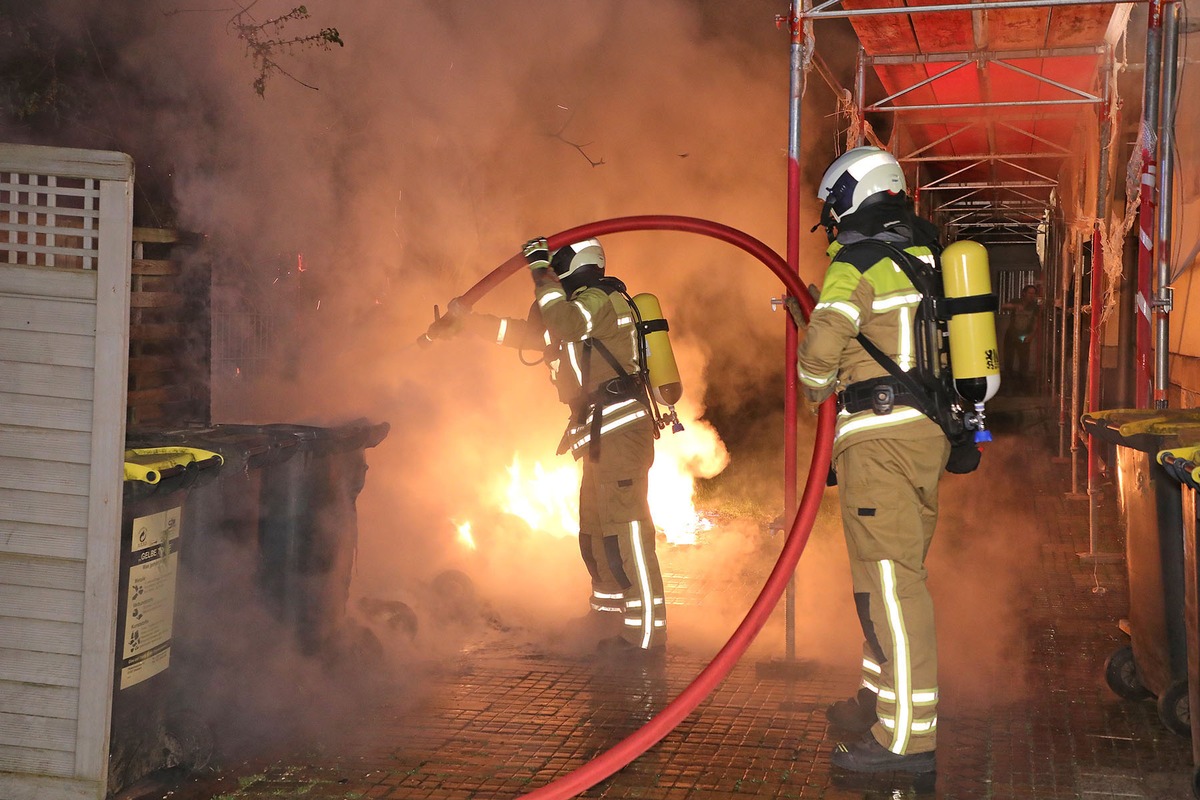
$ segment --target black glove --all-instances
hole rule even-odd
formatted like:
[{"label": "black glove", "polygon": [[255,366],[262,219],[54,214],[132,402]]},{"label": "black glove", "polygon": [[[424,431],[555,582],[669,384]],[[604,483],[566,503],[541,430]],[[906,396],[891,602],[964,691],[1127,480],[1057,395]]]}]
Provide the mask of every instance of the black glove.
[{"label": "black glove", "polygon": [[550,268],[550,254],[547,241],[544,237],[529,240],[523,247],[523,254],[528,265],[531,271],[546,269]]},{"label": "black glove", "polygon": [[424,335],[418,339],[418,343],[427,344],[435,340],[452,338],[460,334],[463,330],[463,320],[465,315],[456,309],[452,300],[450,308],[447,314],[441,315],[438,306],[434,305],[434,319]]}]

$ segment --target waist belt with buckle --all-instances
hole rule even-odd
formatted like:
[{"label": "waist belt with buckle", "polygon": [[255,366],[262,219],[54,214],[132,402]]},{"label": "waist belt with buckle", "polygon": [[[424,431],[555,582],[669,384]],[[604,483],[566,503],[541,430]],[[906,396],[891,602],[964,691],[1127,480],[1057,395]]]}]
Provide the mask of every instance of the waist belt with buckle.
[{"label": "waist belt with buckle", "polygon": [[601,384],[581,401],[572,404],[573,420],[574,424],[582,424],[586,419],[589,412],[593,413],[593,422],[597,412],[602,412],[604,406],[613,404],[623,400],[633,399],[644,400],[645,396],[641,381],[635,376],[624,376],[611,379]]},{"label": "waist belt with buckle", "polygon": [[877,415],[887,415],[898,405],[921,408],[920,400],[891,376],[885,376],[880,378],[857,382],[847,387],[838,394],[838,411],[844,409],[852,413],[870,410]]},{"label": "waist belt with buckle", "polygon": [[587,419],[590,411],[591,415],[589,449],[589,458],[596,461],[599,457],[601,429],[603,423],[605,406],[624,400],[635,399],[649,407],[649,401],[641,379],[634,375],[625,375],[608,380],[598,386],[596,390],[590,393],[583,402],[572,404],[572,418],[558,448],[558,455],[563,454],[567,449],[572,425],[582,425]]}]

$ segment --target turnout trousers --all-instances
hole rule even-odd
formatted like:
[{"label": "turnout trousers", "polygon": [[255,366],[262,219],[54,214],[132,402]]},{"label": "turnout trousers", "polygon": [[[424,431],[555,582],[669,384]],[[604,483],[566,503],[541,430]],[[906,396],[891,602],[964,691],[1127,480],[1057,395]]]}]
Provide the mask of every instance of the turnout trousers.
[{"label": "turnout trousers", "polygon": [[925,560],[937,521],[938,483],[949,454],[949,442],[940,434],[912,440],[873,439],[851,444],[837,456],[836,466],[844,531],[848,549],[855,602],[864,635],[862,684],[878,694],[877,711],[879,719],[871,731],[877,742],[899,755],[934,751],[936,744],[938,686],[934,609],[926,584]]},{"label": "turnout trousers", "polygon": [[654,458],[653,423],[647,418],[603,435],[597,459],[585,451],[582,457],[582,479],[580,493],[580,551],[592,581],[591,607],[595,611],[620,614],[623,619],[622,638],[642,649],[664,645],[666,640],[666,613],[663,582],[655,550],[655,529],[648,506],[648,473]]}]

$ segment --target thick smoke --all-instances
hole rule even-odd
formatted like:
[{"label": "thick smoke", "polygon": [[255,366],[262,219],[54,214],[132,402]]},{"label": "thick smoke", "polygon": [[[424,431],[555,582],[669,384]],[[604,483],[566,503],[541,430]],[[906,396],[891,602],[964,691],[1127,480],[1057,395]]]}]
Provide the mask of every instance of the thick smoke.
[{"label": "thick smoke", "polygon": [[[108,55],[90,88],[89,122],[58,136],[58,144],[128,150],[138,163],[139,184],[167,193],[175,220],[149,212],[138,224],[171,224],[201,234],[214,271],[214,422],[335,422],[359,416],[392,424],[390,436],[367,455],[370,468],[358,506],[360,539],[351,606],[365,611],[395,656],[411,661],[451,653],[486,626],[544,633],[586,609],[587,579],[571,539],[547,539],[498,511],[490,493],[516,455],[549,463],[566,417],[541,368],[523,368],[515,353],[472,338],[420,348],[412,344],[442,306],[516,251],[524,240],[600,219],[637,214],[688,214],[740,228],[782,253],[785,241],[789,37],[773,25],[785,2],[508,0],[486,5],[417,0],[307,1],[311,21],[289,23],[284,38],[336,26],[346,47],[282,49],[262,99],[250,87],[257,74],[229,23],[233,10],[162,1],[111,3],[77,1],[53,3],[40,19],[84,52]],[[717,500],[749,499],[751,521],[733,524],[709,545],[677,556],[673,569],[705,579],[721,608],[681,608],[672,640],[699,653],[722,642],[758,590],[745,584],[779,549],[758,525],[781,511],[783,318],[769,307],[782,288],[755,260],[726,244],[676,233],[637,233],[606,238],[609,272],[662,299],[681,364],[692,417],[710,414],[735,453]],[[824,511],[796,584],[806,655],[853,664],[858,641],[835,503]],[[834,154],[827,91],[814,84],[806,95],[805,174]],[[477,310],[523,317],[531,298],[527,276],[517,275],[483,300]],[[805,234],[801,278],[818,282],[823,269],[823,239]],[[249,11],[262,21],[292,10],[291,0],[259,0]],[[456,523],[471,519],[478,549],[468,552],[457,538]],[[6,138],[44,141],[36,130],[10,125]],[[810,451],[812,418],[802,419],[802,462]],[[764,649],[779,653],[778,626],[764,633]],[[254,328],[253,315],[273,321],[270,329]]]}]

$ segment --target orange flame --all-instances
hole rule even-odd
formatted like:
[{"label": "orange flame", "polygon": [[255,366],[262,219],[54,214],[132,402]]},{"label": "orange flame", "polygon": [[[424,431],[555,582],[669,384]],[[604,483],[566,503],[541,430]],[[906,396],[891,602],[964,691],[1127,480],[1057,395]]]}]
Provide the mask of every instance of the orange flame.
[{"label": "orange flame", "polygon": [[[695,479],[699,477],[713,477],[728,464],[728,453],[714,429],[705,422],[693,420],[686,424],[686,432],[676,435],[664,435],[657,441],[655,462],[649,474],[649,506],[657,527],[671,544],[695,544],[698,532],[711,528],[711,523],[697,512],[694,502]],[[576,536],[578,532],[578,501],[580,470],[577,462],[560,462],[549,468],[537,460],[527,467],[520,454],[516,454],[507,470],[507,479],[497,492],[499,509],[525,521],[532,529],[558,537]]]},{"label": "orange flame", "polygon": [[549,470],[537,461],[528,471],[522,467],[520,455],[516,454],[508,469],[508,480],[501,506],[504,512],[521,518],[532,528],[558,537],[573,536],[578,533],[578,491],[581,472],[575,461],[560,463]]}]

